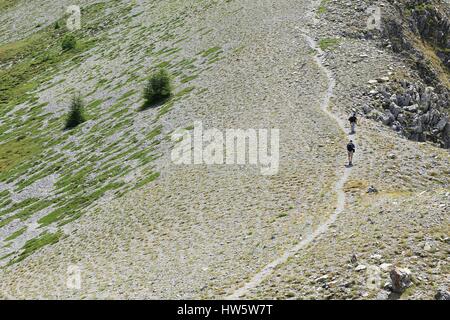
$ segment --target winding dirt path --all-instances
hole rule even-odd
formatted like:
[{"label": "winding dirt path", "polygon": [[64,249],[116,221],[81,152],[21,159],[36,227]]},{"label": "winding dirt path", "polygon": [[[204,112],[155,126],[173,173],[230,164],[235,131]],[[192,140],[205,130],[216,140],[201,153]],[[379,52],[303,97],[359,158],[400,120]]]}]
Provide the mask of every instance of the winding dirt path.
[{"label": "winding dirt path", "polygon": [[[327,231],[330,226],[335,222],[339,214],[344,210],[346,197],[343,188],[351,172],[352,168],[346,166],[344,172],[336,183],[334,190],[337,195],[337,204],[335,210],[329,219],[322,224],[315,230],[295,246],[288,250],[282,255],[267,265],[251,278],[251,280],[231,294],[225,299],[237,299],[241,298],[258,285],[278,266],[285,263],[287,260],[309,244],[315,239]],[[302,30],[305,39],[311,48],[315,50],[318,53],[313,58],[321,70],[325,73],[328,80],[328,87],[322,102],[321,107],[322,111],[337,122],[342,131],[346,132],[344,121],[328,109],[329,104],[335,84],[335,80],[331,71],[324,66],[323,59],[324,54],[313,39],[307,35],[305,30]],[[348,136],[348,139],[353,139],[352,137]]]}]

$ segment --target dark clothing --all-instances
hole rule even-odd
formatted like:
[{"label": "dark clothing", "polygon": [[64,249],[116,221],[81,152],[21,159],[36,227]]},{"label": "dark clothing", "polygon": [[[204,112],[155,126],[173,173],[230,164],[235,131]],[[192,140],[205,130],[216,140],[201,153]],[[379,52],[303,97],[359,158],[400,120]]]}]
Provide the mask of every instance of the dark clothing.
[{"label": "dark clothing", "polygon": [[350,152],[355,152],[355,145],[353,143],[349,143],[348,145],[347,143],[347,150]]},{"label": "dark clothing", "polygon": [[357,121],[357,120],[356,116],[352,116],[348,119],[350,123],[356,123]]}]

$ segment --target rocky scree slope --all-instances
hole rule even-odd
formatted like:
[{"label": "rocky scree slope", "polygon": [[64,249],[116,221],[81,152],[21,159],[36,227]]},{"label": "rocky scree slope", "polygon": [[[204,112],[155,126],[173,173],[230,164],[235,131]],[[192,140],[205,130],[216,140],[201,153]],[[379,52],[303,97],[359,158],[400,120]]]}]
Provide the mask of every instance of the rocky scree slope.
[{"label": "rocky scree slope", "polygon": [[[371,97],[370,91],[406,80],[406,89],[413,83],[419,95],[426,91],[430,102],[435,100],[429,89],[419,89],[420,76],[408,59],[393,51],[380,32],[366,31],[367,9],[373,1],[322,1],[314,13],[309,2],[274,1],[189,1],[100,1],[100,9],[80,0],[83,9],[98,17],[94,30],[99,30],[98,44],[66,56],[54,73],[42,75],[49,82],[22,102],[9,103],[2,119],[3,129],[20,128],[21,135],[11,130],[0,136],[11,150],[19,143],[30,151],[14,171],[4,171],[1,197],[7,208],[2,220],[3,264],[0,294],[4,297],[138,298],[223,297],[233,292],[261,269],[325,221],[336,205],[332,187],[342,172],[345,156],[340,148],[344,137],[334,122],[317,110],[326,88],[327,78],[313,63],[315,54],[304,41],[303,27],[310,27],[323,51],[324,65],[334,73],[336,85],[330,108],[344,119],[350,110],[386,112]],[[413,285],[402,298],[432,298],[439,286],[448,287],[448,261],[449,153],[428,144],[417,144],[378,122],[363,118],[355,140],[358,147],[353,173],[345,187],[348,205],[329,232],[277,269],[275,273],[251,292],[247,297],[294,298],[391,298],[385,263],[412,269]],[[211,127],[280,127],[283,133],[280,176],[262,179],[255,168],[193,166],[177,168],[168,161],[170,134],[175,128],[190,128],[196,119]],[[76,90],[87,92],[91,120],[78,131],[51,140],[50,153],[19,137],[43,126],[44,141],[61,127],[70,94]],[[142,102],[139,88],[156,66],[165,66],[176,76],[178,99],[160,108],[137,112]],[[52,25],[64,10],[52,6],[49,16],[42,8],[50,9],[47,1],[38,1],[43,24],[34,25],[24,18],[23,33],[3,32],[5,42],[19,40]],[[80,265],[84,281],[81,291],[66,288],[67,266]],[[33,16],[29,7],[19,3],[1,15],[9,31],[14,15]],[[367,288],[368,267],[379,267],[381,282],[375,289]],[[86,188],[96,196],[72,203]],[[365,193],[371,184],[379,191],[375,195]],[[380,7],[393,8],[391,2],[381,2]],[[66,178],[74,172],[80,172],[73,181]],[[49,219],[39,220],[62,207]],[[29,188],[22,192],[18,182]],[[396,103],[402,105],[400,92]],[[47,122],[48,112],[55,115]]]},{"label": "rocky scree slope", "polygon": [[[344,187],[347,199],[346,208],[328,232],[284,264],[276,268],[271,276],[247,294],[245,298],[310,299],[434,299],[449,291],[449,275],[448,253],[450,249],[449,238],[450,176],[448,151],[428,143],[418,143],[384,125],[379,118],[364,117],[365,113],[384,111],[368,93],[373,90],[381,91],[382,86],[399,86],[403,82],[418,84],[423,82],[414,67],[404,55],[393,51],[380,32],[367,29],[368,9],[374,5],[379,5],[382,14],[392,3],[384,1],[320,1],[312,31],[324,51],[322,58],[326,67],[332,71],[336,84],[330,108],[345,119],[353,108],[360,114],[361,121],[353,138],[357,146],[353,170],[349,180]],[[410,269],[412,281],[401,294],[393,292],[390,273],[394,267]]]}]

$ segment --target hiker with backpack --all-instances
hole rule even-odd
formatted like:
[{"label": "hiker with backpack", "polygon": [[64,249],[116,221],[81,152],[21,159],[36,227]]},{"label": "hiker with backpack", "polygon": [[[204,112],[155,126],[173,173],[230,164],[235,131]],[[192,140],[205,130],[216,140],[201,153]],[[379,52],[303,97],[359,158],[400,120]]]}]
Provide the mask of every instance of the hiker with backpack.
[{"label": "hiker with backpack", "polygon": [[357,121],[356,112],[353,112],[351,116],[349,117],[348,121],[350,122],[351,130],[350,134],[355,134],[355,128],[357,124]]},{"label": "hiker with backpack", "polygon": [[349,161],[348,166],[352,166],[353,155],[356,149],[354,144],[352,140],[351,139],[347,145],[348,157],[348,158]]}]

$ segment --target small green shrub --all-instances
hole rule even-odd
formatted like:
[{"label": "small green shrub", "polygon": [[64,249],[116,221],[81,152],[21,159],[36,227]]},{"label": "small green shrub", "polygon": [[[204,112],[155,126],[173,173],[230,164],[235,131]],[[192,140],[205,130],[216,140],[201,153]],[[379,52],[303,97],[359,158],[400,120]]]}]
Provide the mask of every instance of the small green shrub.
[{"label": "small green shrub", "polygon": [[172,93],[172,87],[170,75],[168,73],[165,69],[160,69],[159,71],[153,74],[146,85],[144,89],[144,100],[145,98],[144,108],[150,107],[162,102],[167,99],[171,97]]},{"label": "small green shrub", "polygon": [[63,51],[68,51],[76,48],[77,41],[74,35],[70,34],[66,34],[68,35],[65,35],[62,41],[62,44],[61,44]]},{"label": "small green shrub", "polygon": [[66,122],[65,128],[66,130],[74,128],[85,121],[86,121],[84,114],[84,104],[80,96],[73,96],[71,104],[70,111],[67,117]]}]

